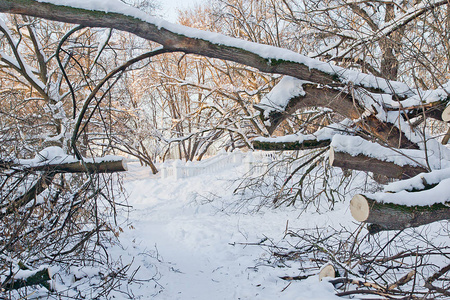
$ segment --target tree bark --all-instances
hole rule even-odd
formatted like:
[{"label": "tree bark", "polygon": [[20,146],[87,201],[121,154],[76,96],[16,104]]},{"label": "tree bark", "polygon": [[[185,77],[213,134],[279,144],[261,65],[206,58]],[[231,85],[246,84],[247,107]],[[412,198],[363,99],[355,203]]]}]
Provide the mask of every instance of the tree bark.
[{"label": "tree bark", "polygon": [[309,140],[305,140],[301,142],[281,142],[259,141],[255,140],[251,142],[255,150],[275,151],[278,150],[282,151],[291,150],[300,150],[313,149],[325,147],[329,146],[332,140],[323,140],[311,139]]},{"label": "tree bark", "polygon": [[419,149],[419,146],[411,141],[400,131],[398,127],[393,124],[387,122],[383,122],[379,119],[373,115],[369,115],[356,124],[360,128],[374,137],[379,139],[391,147],[396,148]]},{"label": "tree bark", "polygon": [[120,160],[111,161],[91,162],[84,162],[79,161],[67,163],[53,164],[48,164],[40,166],[26,168],[27,170],[32,171],[46,171],[56,173],[106,173],[123,172],[128,170],[127,166],[127,162],[125,158],[121,158]]},{"label": "tree bark", "polygon": [[24,287],[37,285],[40,284],[44,284],[47,288],[48,286],[47,281],[51,280],[51,277],[49,269],[45,268],[46,269],[39,270],[29,276],[25,278],[18,279],[12,278],[7,282],[3,284],[2,283],[2,288],[6,290],[16,290]]},{"label": "tree bark", "polygon": [[[354,100],[349,94],[337,89],[335,89],[317,84],[309,83],[301,85],[306,95],[302,96],[297,96],[290,99],[284,111],[282,112],[276,111],[272,111],[269,115],[270,126],[266,127],[271,135],[281,122],[301,108],[316,107],[326,107],[343,116],[350,119],[356,119],[360,118],[365,109],[356,102]],[[261,111],[263,111],[257,104],[255,108]]]},{"label": "tree bark", "polygon": [[15,212],[18,208],[26,205],[40,194],[47,189],[47,187],[51,184],[54,177],[56,173],[52,172],[48,172],[50,173],[45,173],[40,175],[39,179],[37,179],[36,183],[32,186],[22,195],[9,202],[5,205],[0,206],[0,221],[4,217],[10,214]]},{"label": "tree bark", "polygon": [[437,221],[450,219],[450,207],[443,204],[435,204],[431,206],[410,206],[387,203],[381,203],[360,194],[356,194],[352,199],[350,203],[350,210],[353,217],[358,221],[376,225],[371,228],[371,233],[375,233],[382,230],[399,230],[411,227],[416,227]]},{"label": "tree bark", "polygon": [[376,158],[366,156],[361,154],[354,156],[346,152],[341,152],[331,147],[329,157],[329,161],[332,166],[339,167],[346,169],[358,170],[368,172],[372,172],[376,174],[383,175],[389,178],[404,179],[410,178],[427,171],[426,169],[420,166],[407,165],[401,166],[394,163],[393,162],[383,161]]},{"label": "tree bark", "polygon": [[[288,116],[293,114],[298,110],[302,108],[315,107],[323,107],[331,109],[335,112],[346,118],[353,120],[360,119],[365,109],[350,95],[340,90],[309,83],[301,85],[306,95],[291,98],[283,112],[273,111],[269,113],[268,121],[271,124],[266,128],[271,135],[275,130]],[[410,141],[395,125],[381,121],[373,115],[368,115],[355,124],[361,129],[392,147],[397,148],[419,149],[418,145]],[[254,107],[262,112],[263,108],[256,106]]]}]

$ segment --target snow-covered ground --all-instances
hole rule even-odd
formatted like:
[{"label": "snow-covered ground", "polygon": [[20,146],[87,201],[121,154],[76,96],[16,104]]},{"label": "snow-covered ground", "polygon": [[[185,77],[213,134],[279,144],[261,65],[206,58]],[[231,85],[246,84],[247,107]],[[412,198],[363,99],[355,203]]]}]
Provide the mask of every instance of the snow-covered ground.
[{"label": "snow-covered ground", "polygon": [[[227,208],[237,200],[233,192],[237,179],[242,178],[244,171],[242,167],[231,168],[215,174],[206,174],[184,179],[162,179],[158,176],[150,175],[150,169],[141,167],[136,163],[131,163],[129,172],[125,180],[125,186],[129,195],[128,202],[133,206],[120,239],[125,249],[114,252],[116,257],[125,262],[133,260],[134,269],[139,268],[134,279],[144,280],[129,286],[136,299],[156,298],[161,299],[341,299],[334,295],[334,290],[331,284],[319,281],[318,276],[312,276],[304,280],[290,282],[280,279],[280,276],[297,276],[300,272],[293,262],[290,268],[274,268],[271,263],[272,258],[269,250],[271,243],[276,244],[283,238],[287,225],[291,228],[311,228],[343,224],[351,226],[352,220],[348,211],[348,202],[339,204],[334,211],[323,214],[314,213],[302,214],[294,208],[264,209],[256,213],[250,213],[244,209],[236,213],[232,213]],[[263,245],[247,245],[265,240]]]}]

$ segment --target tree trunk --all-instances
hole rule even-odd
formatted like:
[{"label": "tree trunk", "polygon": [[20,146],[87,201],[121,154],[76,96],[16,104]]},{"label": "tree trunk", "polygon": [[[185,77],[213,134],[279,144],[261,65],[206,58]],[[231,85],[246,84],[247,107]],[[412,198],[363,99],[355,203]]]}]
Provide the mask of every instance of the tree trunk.
[{"label": "tree trunk", "polygon": [[254,149],[259,150],[271,151],[275,150],[281,150],[279,151],[288,150],[300,150],[313,149],[325,147],[329,146],[332,140],[323,140],[311,139],[309,140],[304,140],[301,142],[295,141],[297,142],[282,142],[260,141],[256,140],[252,141]]},{"label": "tree trunk", "polygon": [[426,169],[420,166],[406,165],[401,166],[394,163],[393,162],[383,161],[376,158],[366,156],[361,154],[354,156],[346,152],[342,152],[338,151],[332,147],[330,147],[329,161],[332,166],[339,167],[346,169],[359,170],[361,171],[372,172],[376,174],[383,175],[389,178],[405,179],[410,178],[427,171]]},{"label": "tree trunk", "polygon": [[52,182],[55,175],[54,171],[53,172],[45,173],[40,176],[37,180],[34,185],[33,185],[22,195],[18,197],[13,200],[8,202],[0,207],[0,221],[4,217],[15,212],[18,208],[26,205],[44,191],[45,191]]},{"label": "tree trunk", "polygon": [[416,227],[437,221],[450,219],[450,207],[443,204],[435,204],[431,206],[410,206],[387,203],[381,203],[360,194],[356,194],[352,199],[350,203],[350,210],[353,217],[358,221],[378,225],[370,227],[372,234],[382,230],[399,230],[410,227]]},{"label": "tree trunk", "polygon": [[51,280],[51,275],[49,269],[45,268],[46,269],[39,270],[25,278],[23,278],[17,279],[13,277],[7,282],[3,284],[2,283],[2,288],[6,290],[15,290],[19,289],[23,287],[32,286],[40,284],[42,284],[49,288],[47,281]]},{"label": "tree trunk", "polygon": [[[306,83],[302,85],[305,95],[293,97],[289,100],[286,107],[283,112],[275,111],[270,111],[269,116],[270,126],[267,127],[268,132],[272,134],[281,122],[301,108],[316,107],[323,107],[328,108],[345,117],[351,119],[359,119],[364,112],[364,108],[354,101],[351,95],[340,90],[324,86],[319,84]],[[261,111],[265,110],[257,105],[254,107]]]},{"label": "tree trunk", "polygon": [[122,158],[119,160],[110,161],[92,162],[84,162],[79,161],[67,163],[54,164],[50,164],[39,166],[25,168],[28,170],[33,171],[46,171],[56,173],[87,173],[85,172],[94,173],[110,173],[128,171],[126,158]]}]

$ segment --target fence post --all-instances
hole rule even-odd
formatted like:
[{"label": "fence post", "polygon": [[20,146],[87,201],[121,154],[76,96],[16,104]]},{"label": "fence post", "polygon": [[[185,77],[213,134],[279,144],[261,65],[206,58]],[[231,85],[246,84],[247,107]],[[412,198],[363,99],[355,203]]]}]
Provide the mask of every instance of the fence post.
[{"label": "fence post", "polygon": [[185,178],[190,177],[194,175],[195,175],[194,170],[192,170],[192,165],[194,164],[190,161],[187,161],[184,165],[184,176]]},{"label": "fence post", "polygon": [[175,160],[173,163],[173,167],[174,175],[175,179],[179,179],[184,177],[183,170],[183,162],[180,160]]},{"label": "fence post", "polygon": [[232,151],[233,157],[233,163],[236,165],[238,165],[242,164],[242,151],[239,149],[234,149],[233,153]]},{"label": "fence post", "polygon": [[166,162],[163,162],[161,165],[161,178],[165,179],[166,177],[167,179],[167,167]]},{"label": "fence post", "polygon": [[262,174],[264,174],[268,172],[269,168],[269,166],[272,161],[271,157],[267,156],[265,156],[264,158],[263,156],[262,163]]},{"label": "fence post", "polygon": [[245,160],[244,161],[245,165],[245,169],[246,173],[249,173],[254,170],[253,169],[254,160],[253,153],[252,151],[248,151],[246,154]]}]

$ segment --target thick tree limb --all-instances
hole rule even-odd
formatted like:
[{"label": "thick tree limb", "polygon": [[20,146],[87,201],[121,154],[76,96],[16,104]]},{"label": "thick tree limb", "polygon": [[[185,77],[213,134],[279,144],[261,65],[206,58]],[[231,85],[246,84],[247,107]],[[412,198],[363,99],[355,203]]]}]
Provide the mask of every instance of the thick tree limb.
[{"label": "thick tree limb", "polygon": [[431,223],[437,221],[450,219],[450,207],[443,204],[435,204],[431,206],[410,206],[387,203],[381,203],[360,194],[356,194],[352,199],[350,203],[350,210],[353,217],[358,221],[378,225],[372,227],[371,233],[375,233],[382,230],[398,230],[410,227],[415,227]]},{"label": "thick tree limb", "polygon": [[[349,76],[354,72],[345,69],[305,57],[287,50],[265,45],[257,45],[239,40],[229,38],[219,35],[184,28],[167,23],[155,18],[148,22],[118,13],[97,11],[39,2],[31,0],[0,0],[0,12],[21,14],[44,18],[51,20],[77,24],[90,27],[101,27],[112,28],[132,33],[145,39],[159,43],[169,50],[195,54],[232,61],[256,68],[263,72],[289,75],[300,79],[331,86],[339,85],[344,86],[350,80],[354,86],[360,86],[375,91],[382,90],[387,93],[405,92],[409,89],[405,85],[398,82],[390,82],[384,79],[361,73],[360,76]],[[264,57],[258,53],[280,53],[281,50],[283,54],[272,58]],[[402,87],[398,90],[393,92],[392,86]],[[226,39],[232,43],[227,45],[222,42]],[[263,52],[255,50],[264,48]],[[194,36],[187,32],[195,32]]]},{"label": "thick tree limb", "polygon": [[361,154],[354,156],[346,152],[336,150],[334,147],[330,147],[329,161],[332,166],[339,167],[346,169],[358,170],[383,175],[389,178],[405,179],[410,178],[427,171],[424,167],[411,165],[405,165],[401,166],[396,164],[393,162],[385,161],[381,160]]},{"label": "thick tree limb", "polygon": [[300,142],[282,142],[260,141],[256,140],[252,141],[252,146],[253,144],[254,149],[259,150],[272,151],[281,150],[279,151],[288,150],[300,150],[313,149],[325,147],[330,146],[331,140],[327,140],[307,139],[309,140],[304,140]]},{"label": "thick tree limb", "polygon": [[[281,122],[285,120],[288,116],[293,114],[298,110],[302,108],[315,107],[324,107],[330,109],[349,119],[359,119],[365,110],[365,109],[356,102],[353,99],[349,94],[337,89],[332,88],[311,83],[301,85],[306,95],[291,98],[283,112],[273,111],[269,113],[269,118],[270,124],[267,128],[270,134],[274,132]],[[261,111],[263,110],[257,106],[255,108]]]},{"label": "thick tree limb", "polygon": [[[30,172],[36,171],[40,171],[44,172],[28,190],[23,194],[2,207],[6,210],[0,213],[0,219],[10,214],[15,212],[18,208],[26,205],[44,191],[45,191],[52,182],[54,176],[58,173],[111,173],[127,171],[127,166],[126,159],[122,158],[123,159],[112,161],[90,162],[83,163],[79,161],[67,163],[51,164],[47,164],[36,166],[20,166],[22,170]],[[14,167],[18,167],[16,163]],[[13,167],[10,164],[9,167]]]},{"label": "thick tree limb", "polygon": [[85,161],[76,161],[64,162],[64,161],[56,163],[52,162],[46,163],[45,161],[36,165],[22,164],[18,164],[17,162],[5,161],[0,161],[0,168],[7,169],[12,169],[31,172],[39,171],[43,171],[54,174],[59,173],[106,173],[123,172],[128,170],[126,158],[121,157],[107,160],[103,158],[86,159]]},{"label": "thick tree limb", "polygon": [[47,171],[55,173],[106,173],[123,172],[128,170],[127,166],[127,162],[125,158],[121,158],[123,159],[110,161],[90,162],[85,162],[79,161],[67,163],[51,164],[47,164],[39,166],[28,167],[24,168],[29,171]]},{"label": "thick tree limb", "polygon": [[47,281],[51,280],[51,275],[49,269],[45,268],[35,272],[24,278],[15,278],[13,277],[3,284],[2,283],[2,288],[5,290],[16,290],[24,287],[37,285],[40,284],[44,285],[48,288],[49,286],[47,282]]},{"label": "thick tree limb", "polygon": [[[263,119],[263,121],[269,121],[270,125],[266,128],[271,135],[279,125],[287,118],[298,110],[303,108],[314,107],[323,107],[328,108],[350,120],[361,119],[360,121],[356,122],[356,126],[371,135],[379,139],[390,146],[396,148],[400,148],[419,149],[418,145],[408,140],[404,134],[393,124],[381,121],[373,115],[360,119],[366,109],[360,105],[351,95],[341,90],[328,87],[324,87],[317,84],[312,84],[308,83],[301,85],[305,93],[303,96],[297,96],[290,99],[284,111],[271,111],[267,119]],[[255,106],[255,108],[263,112],[261,107]],[[262,118],[265,115],[261,113]]]},{"label": "thick tree limb", "polygon": [[0,212],[0,219],[6,216],[15,212],[18,208],[27,205],[31,201],[36,198],[36,196],[40,194],[47,189],[48,185],[50,185],[56,173],[51,172],[49,173],[46,172],[40,176],[34,184],[22,195],[11,201],[7,204],[0,207],[3,211]]}]

